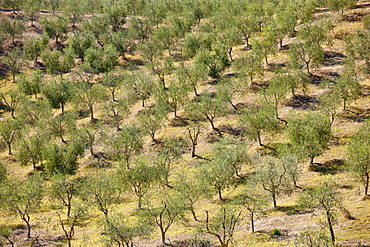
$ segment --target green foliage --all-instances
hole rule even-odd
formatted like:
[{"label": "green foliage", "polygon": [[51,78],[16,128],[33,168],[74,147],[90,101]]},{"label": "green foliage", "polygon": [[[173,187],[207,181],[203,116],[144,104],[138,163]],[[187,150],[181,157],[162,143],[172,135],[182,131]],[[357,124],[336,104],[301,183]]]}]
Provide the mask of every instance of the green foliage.
[{"label": "green foliage", "polygon": [[[167,232],[173,224],[177,222],[186,221],[185,217],[185,213],[186,207],[181,201],[179,196],[176,192],[172,191],[167,192],[165,191],[157,194],[153,194],[150,201],[148,201],[143,213],[145,218],[149,220],[150,224],[155,225],[159,228],[161,235],[161,241],[164,246],[166,243],[166,236]],[[154,197],[157,200],[153,200]]]},{"label": "green foliage", "polygon": [[55,173],[50,179],[52,183],[48,189],[48,194],[53,201],[53,207],[57,208],[62,207],[67,207],[67,212],[66,214],[68,218],[71,217],[71,213],[74,203],[77,198],[76,197],[80,195],[82,187],[81,179],[71,178],[64,174],[59,174]]},{"label": "green foliage", "polygon": [[44,31],[48,36],[49,38],[54,39],[55,39],[56,43],[58,43],[64,39],[68,32],[68,22],[66,18],[59,16],[54,16],[56,17],[48,18],[50,19],[44,18],[41,22],[42,26],[44,27]]},{"label": "green foliage", "polygon": [[10,90],[5,93],[0,93],[0,98],[2,102],[11,112],[11,117],[14,118],[15,118],[15,111],[18,107],[23,98],[23,95],[17,90]]},{"label": "green foliage", "polygon": [[21,122],[18,120],[10,118],[6,118],[0,122],[0,135],[2,139],[6,144],[8,148],[8,155],[11,155],[12,153],[12,145],[20,131],[21,127]]},{"label": "green foliage", "polygon": [[222,197],[222,191],[228,188],[230,188],[236,185],[236,180],[234,176],[236,170],[225,160],[214,160],[211,162],[205,163],[201,163],[198,171],[198,175],[204,184],[211,187],[218,194],[218,198],[222,201],[226,200]]},{"label": "green foliage", "polygon": [[94,119],[94,110],[97,104],[104,101],[107,97],[106,90],[101,84],[95,84],[91,86],[91,85],[84,82],[81,82],[76,86],[73,100],[75,104],[76,104],[80,107],[84,107],[89,109],[90,115],[90,120],[93,121]]},{"label": "green foliage", "polygon": [[72,49],[68,48],[65,48],[63,52],[56,50],[58,49],[53,49],[52,51],[46,50],[41,53],[41,56],[42,60],[45,65],[46,71],[51,74],[56,74],[61,76],[62,78],[63,73],[65,73],[69,72],[71,68],[75,67],[75,55]]},{"label": "green foliage", "polygon": [[277,228],[276,228],[272,230],[271,233],[273,235],[281,235],[281,233],[279,229]]},{"label": "green foliage", "polygon": [[0,21],[0,32],[11,38],[12,43],[14,46],[16,45],[15,40],[18,36],[22,36],[23,33],[25,29],[24,22],[23,20],[19,19],[1,18]]},{"label": "green foliage", "polygon": [[262,145],[261,135],[263,131],[272,132],[276,131],[279,127],[279,123],[276,117],[276,112],[274,107],[265,103],[261,104],[242,111],[239,120],[242,124],[246,126],[246,131],[244,134],[251,136],[257,140],[259,145]]},{"label": "green foliage", "polygon": [[123,190],[120,181],[117,181],[115,174],[104,171],[94,174],[89,174],[85,180],[83,181],[81,194],[84,201],[90,205],[95,205],[107,218],[109,212],[112,205],[119,202],[120,198],[119,197],[119,192]]},{"label": "green foliage", "polygon": [[82,70],[86,72],[96,74],[103,73],[107,73],[111,71],[114,67],[117,62],[118,56],[119,56],[118,52],[114,46],[109,44],[108,44],[103,47],[105,48],[99,47],[98,48],[92,47],[88,48],[85,53],[84,62],[81,66]]},{"label": "green foliage", "polygon": [[88,32],[76,32],[68,37],[68,44],[69,46],[75,53],[79,58],[84,59],[86,51],[91,47],[94,47],[96,43],[95,42],[94,37],[92,33],[87,31]]},{"label": "green foliage", "polygon": [[42,92],[44,96],[48,99],[51,105],[54,109],[60,109],[61,107],[62,113],[63,115],[64,113],[65,104],[72,100],[73,96],[72,83],[68,81],[64,80],[63,80],[59,82],[55,80],[54,80],[49,83],[50,84],[45,84],[42,88]]},{"label": "green foliage", "polygon": [[31,226],[30,222],[31,216],[30,214],[38,211],[41,206],[41,203],[44,196],[43,180],[39,173],[31,176],[24,180],[8,180],[7,183],[3,184],[2,189],[0,192],[0,204],[2,208],[6,209],[6,213],[13,215],[18,214],[22,220],[26,223],[27,227],[27,237],[30,238],[31,236]]},{"label": "green foliage", "polygon": [[360,182],[364,187],[364,194],[367,195],[370,181],[370,154],[369,150],[370,144],[369,140],[370,134],[370,122],[366,120],[366,122],[362,124],[351,139],[347,146],[347,159],[348,169],[358,182]]},{"label": "green foliage", "polygon": [[26,95],[35,95],[35,99],[40,92],[41,92],[41,88],[43,79],[44,76],[42,71],[40,70],[34,70],[31,75],[26,76],[22,76],[19,80],[17,84],[20,91]]},{"label": "green foliage", "polygon": [[118,161],[123,160],[126,164],[127,168],[130,168],[131,159],[136,155],[140,154],[143,149],[143,139],[142,130],[137,127],[133,126],[123,126],[121,131],[116,133],[109,138],[107,138],[107,151],[113,159]]},{"label": "green foliage", "polygon": [[214,79],[221,78],[223,73],[225,70],[229,65],[229,59],[228,59],[225,47],[221,46],[217,46],[213,51],[205,50],[203,50],[199,52],[194,56],[194,60],[195,64],[202,66],[206,66],[208,69],[208,75]]},{"label": "green foliage", "polygon": [[30,163],[33,167],[33,169],[37,169],[35,167],[43,161],[42,152],[44,146],[47,140],[47,139],[44,133],[40,133],[27,138],[24,135],[22,139],[20,139],[18,145],[17,143],[17,148],[16,157],[22,166],[28,166]]},{"label": "green foliage", "polygon": [[152,108],[142,110],[138,116],[139,125],[145,133],[149,134],[151,138],[154,143],[157,143],[157,140],[155,138],[155,134],[163,125],[163,120],[164,120],[166,116],[166,112],[162,109],[157,106]]},{"label": "green foliage", "polygon": [[205,225],[206,229],[206,233],[214,236],[218,239],[221,246],[224,247],[228,247],[232,240],[233,240],[235,228],[238,223],[240,223],[241,217],[241,212],[230,206],[222,206],[218,211],[216,215],[210,220],[209,217],[208,211],[206,211],[207,216],[206,217],[206,221]]},{"label": "green foliage", "polygon": [[336,222],[337,218],[337,212],[343,208],[341,204],[342,200],[334,186],[336,185],[330,181],[323,181],[318,187],[310,188],[305,188],[298,199],[298,203],[304,207],[308,208],[321,210],[324,212],[328,229],[330,233],[331,239],[332,244],[335,245],[335,236],[333,226]]},{"label": "green foliage", "polygon": [[135,158],[133,166],[128,169],[122,169],[119,176],[127,182],[129,188],[130,187],[132,191],[138,198],[138,209],[142,208],[143,197],[148,194],[151,188],[156,185],[160,183],[161,177],[161,169],[155,164],[153,164],[153,157],[145,156],[139,156]]},{"label": "green foliage", "polygon": [[329,239],[328,235],[323,232],[319,231],[314,231],[309,229],[300,233],[300,234],[295,240],[295,246],[306,247],[313,247],[330,246],[331,244],[330,237]]},{"label": "green foliage", "polygon": [[44,166],[47,173],[50,176],[56,173],[59,174],[74,174],[78,166],[78,156],[83,153],[83,146],[79,143],[70,143],[67,147],[63,146],[59,146],[55,144],[50,143],[43,149],[42,156],[44,160]]},{"label": "green foliage", "polygon": [[301,117],[297,116],[293,116],[289,119],[288,124],[287,133],[295,151],[299,156],[301,158],[309,157],[312,164],[314,158],[322,154],[324,151],[328,149],[328,143],[332,136],[330,119],[326,116],[318,112],[309,112]]},{"label": "green foliage", "polygon": [[135,221],[136,220],[128,219],[124,214],[117,213],[107,218],[104,219],[104,223],[103,234],[107,239],[108,244],[111,245],[114,243],[120,243],[121,246],[133,246],[136,241],[134,239],[143,239],[148,237],[153,231],[153,227],[144,220],[140,219]]},{"label": "green foliage", "polygon": [[0,163],[0,184],[6,180],[7,178],[8,172],[5,164],[4,163]]},{"label": "green foliage", "polygon": [[5,63],[8,68],[8,72],[11,74],[12,78],[12,82],[15,83],[16,81],[16,75],[20,72],[23,65],[22,57],[21,54],[21,50],[17,48],[15,48],[8,52],[8,53],[4,60]]},{"label": "green foliage", "polygon": [[32,58],[36,64],[38,61],[38,59],[41,54],[47,46],[48,42],[48,40],[46,36],[42,35],[43,36],[30,36],[26,38],[25,39],[23,49],[24,54],[24,58],[32,60]]}]

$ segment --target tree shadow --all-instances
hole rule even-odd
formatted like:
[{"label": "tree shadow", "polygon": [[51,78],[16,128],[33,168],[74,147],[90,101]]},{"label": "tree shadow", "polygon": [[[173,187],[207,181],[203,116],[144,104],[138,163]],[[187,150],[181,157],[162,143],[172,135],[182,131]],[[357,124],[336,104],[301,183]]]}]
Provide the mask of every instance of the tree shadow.
[{"label": "tree shadow", "polygon": [[332,51],[325,51],[324,56],[324,58],[323,65],[328,66],[332,66],[342,64],[346,56],[341,53]]},{"label": "tree shadow", "polygon": [[239,127],[235,126],[237,127],[227,124],[225,125],[221,125],[218,127],[219,131],[222,131],[220,132],[235,136],[240,136],[245,130],[241,127]]},{"label": "tree shadow", "polygon": [[290,206],[279,206],[274,210],[286,213],[288,215],[297,215],[308,214],[313,212],[313,210],[309,210],[303,209],[298,205],[294,205]]},{"label": "tree shadow", "polygon": [[315,108],[318,104],[319,102],[317,98],[312,96],[306,95],[301,95],[295,94],[285,105],[296,109],[303,109],[303,110]]},{"label": "tree shadow", "polygon": [[341,118],[343,118],[347,120],[351,120],[357,122],[363,122],[370,118],[370,109],[364,109],[357,107],[351,107],[351,108],[341,112],[342,113],[338,114]]},{"label": "tree shadow", "polygon": [[333,175],[343,170],[344,165],[344,161],[340,159],[332,159],[334,160],[327,161],[321,164],[322,163],[314,163],[310,164],[309,169],[310,171],[317,172],[322,173],[320,174],[325,175],[329,174]]},{"label": "tree shadow", "polygon": [[169,125],[173,127],[184,127],[189,125],[188,118],[178,117],[176,117],[171,119]]}]

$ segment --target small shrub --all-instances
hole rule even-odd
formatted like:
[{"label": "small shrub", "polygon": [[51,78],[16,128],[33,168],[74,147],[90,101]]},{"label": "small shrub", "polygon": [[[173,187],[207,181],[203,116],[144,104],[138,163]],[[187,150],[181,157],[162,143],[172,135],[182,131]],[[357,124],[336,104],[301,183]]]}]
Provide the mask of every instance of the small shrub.
[{"label": "small shrub", "polygon": [[279,229],[277,228],[276,228],[272,230],[271,234],[274,235],[281,235],[281,233]]}]

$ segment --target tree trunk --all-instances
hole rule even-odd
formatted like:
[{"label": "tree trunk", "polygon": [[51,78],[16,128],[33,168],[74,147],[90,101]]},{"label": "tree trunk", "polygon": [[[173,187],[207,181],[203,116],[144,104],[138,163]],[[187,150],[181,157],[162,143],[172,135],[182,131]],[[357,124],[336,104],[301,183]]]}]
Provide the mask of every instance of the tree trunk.
[{"label": "tree trunk", "polygon": [[61,112],[62,110],[61,114],[64,115],[65,108],[64,110],[65,107],[65,104],[63,103],[61,103]]},{"label": "tree trunk", "polygon": [[195,152],[196,146],[194,143],[192,143],[191,156],[194,157],[196,156]]},{"label": "tree trunk", "polygon": [[67,238],[68,246],[68,247],[72,247],[71,240],[72,239]]},{"label": "tree trunk", "polygon": [[251,223],[251,232],[254,232],[255,231],[254,224],[254,214],[255,213],[251,212],[251,217],[250,215]]},{"label": "tree trunk", "polygon": [[310,162],[310,164],[313,164],[314,162],[314,156],[312,156]]},{"label": "tree trunk", "polygon": [[273,204],[274,208],[277,208],[276,195],[275,193],[272,193]]},{"label": "tree trunk", "polygon": [[22,217],[22,220],[26,223],[27,227],[27,238],[31,238],[31,226],[29,222],[30,222],[30,216],[24,214]]},{"label": "tree trunk", "polygon": [[259,146],[262,146],[261,136],[260,131],[257,131],[257,139]]},{"label": "tree trunk", "polygon": [[331,220],[330,213],[329,211],[326,211],[326,213],[328,224],[329,229],[331,237],[332,245],[335,246],[335,236]]},{"label": "tree trunk", "polygon": [[222,197],[222,193],[221,189],[218,189],[218,194],[219,198],[221,201],[225,201],[224,197],[223,199]]},{"label": "tree trunk", "polygon": [[12,150],[11,143],[7,143],[8,149],[8,155],[12,155]]},{"label": "tree trunk", "polygon": [[91,119],[89,120],[93,121],[94,119],[94,115],[93,106],[92,105],[90,106],[89,107]]},{"label": "tree trunk", "polygon": [[193,206],[191,206],[191,212],[193,216],[194,220],[199,222],[199,221],[196,216]]},{"label": "tree trunk", "polygon": [[368,194],[369,182],[370,177],[368,173],[366,176],[365,191],[365,195],[367,195]]}]

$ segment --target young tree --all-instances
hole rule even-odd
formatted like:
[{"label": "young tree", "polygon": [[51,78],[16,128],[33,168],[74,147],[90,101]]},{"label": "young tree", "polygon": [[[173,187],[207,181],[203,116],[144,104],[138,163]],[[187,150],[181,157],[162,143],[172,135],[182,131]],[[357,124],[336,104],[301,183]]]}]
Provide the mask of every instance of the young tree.
[{"label": "young tree", "polygon": [[265,65],[267,66],[269,65],[268,61],[268,57],[270,54],[274,54],[276,51],[274,40],[270,37],[264,37],[263,39],[259,40],[253,40],[252,42],[252,46],[258,56],[262,56],[263,57],[265,61]]},{"label": "young tree", "polygon": [[145,100],[149,99],[153,92],[155,87],[154,79],[151,75],[144,73],[138,74],[140,73],[136,73],[128,76],[125,82],[125,86],[126,85],[129,92],[134,94],[138,99],[142,101],[142,107],[145,107]]},{"label": "young tree", "polygon": [[78,138],[89,150],[91,156],[94,157],[99,157],[95,154],[94,150],[94,146],[98,146],[97,145],[103,138],[103,133],[102,126],[98,124],[93,124],[95,125],[90,124],[86,124],[81,127],[82,128],[77,129],[74,136]]},{"label": "young tree", "polygon": [[236,181],[234,176],[235,172],[229,165],[226,161],[214,160],[212,161],[201,165],[200,169],[198,171],[198,175],[201,179],[205,185],[211,186],[217,194],[220,201],[225,201],[222,195],[222,191],[235,185]]},{"label": "young tree", "polygon": [[287,173],[281,161],[275,158],[268,156],[262,160],[262,164],[258,168],[256,174],[256,178],[259,183],[262,184],[263,189],[268,192],[271,196],[273,203],[274,208],[277,208],[277,196],[286,191],[288,185],[287,178]]},{"label": "young tree", "polygon": [[138,156],[134,161],[134,165],[129,169],[124,169],[120,171],[120,176],[127,181],[128,186],[131,187],[132,192],[137,196],[138,200],[138,208],[141,209],[143,205],[143,200],[144,196],[148,194],[151,188],[155,185],[160,183],[161,175],[161,169],[157,165],[153,164],[153,158],[146,156]]},{"label": "young tree", "polygon": [[75,208],[75,210],[73,210],[73,215],[70,217],[66,219],[62,219],[62,218],[58,211],[57,213],[59,219],[59,222],[66,238],[67,239],[68,247],[72,247],[72,240],[75,234],[75,227],[79,225],[82,220],[86,217],[86,208],[80,205],[80,206]]},{"label": "young tree", "polygon": [[25,59],[29,59],[34,61],[35,65],[36,64],[38,63],[38,59],[43,51],[46,49],[48,42],[48,38],[44,35],[40,35],[42,36],[29,36],[25,39],[23,49],[23,54]]},{"label": "young tree", "polygon": [[223,102],[217,97],[213,98],[210,94],[204,94],[200,96],[199,100],[190,102],[188,106],[187,107],[186,114],[191,117],[197,119],[204,120],[208,120],[211,125],[212,129],[221,135],[221,133],[215,126],[215,119],[218,117],[222,116],[225,112],[224,102]]},{"label": "young tree", "polygon": [[26,15],[31,22],[31,27],[35,27],[34,23],[40,15],[40,10],[42,9],[43,5],[43,1],[37,1],[27,0],[23,2],[23,7]]},{"label": "young tree", "polygon": [[173,188],[178,192],[181,199],[180,201],[184,204],[186,208],[188,208],[191,212],[195,221],[199,221],[195,211],[195,204],[199,202],[202,199],[210,197],[210,191],[202,182],[199,178],[196,173],[194,173],[184,170],[186,171],[181,171],[177,175],[177,179],[175,180]]},{"label": "young tree", "polygon": [[366,121],[356,132],[347,146],[347,157],[348,169],[355,178],[361,183],[364,188],[364,192],[365,196],[368,195],[369,186],[370,180],[370,154],[369,150],[370,144],[369,140],[370,134],[370,122]]},{"label": "young tree", "polygon": [[182,66],[177,68],[177,76],[178,80],[192,88],[195,96],[200,96],[198,93],[197,88],[200,83],[206,81],[208,77],[206,68],[201,66],[193,65],[187,65],[183,64]]},{"label": "young tree", "polygon": [[38,94],[41,92],[41,87],[44,76],[42,71],[40,70],[35,70],[28,76],[22,76],[17,84],[20,91],[26,95],[34,95],[36,99]]},{"label": "young tree", "polygon": [[276,113],[274,107],[271,106],[265,103],[261,103],[263,104],[258,105],[246,110],[242,111],[239,121],[246,126],[246,134],[251,136],[257,140],[259,145],[263,146],[262,142],[261,135],[263,131],[272,132],[279,128],[279,124],[276,118],[275,119]]},{"label": "young tree", "polygon": [[194,58],[194,63],[199,66],[203,66],[207,67],[209,76],[215,79],[217,79],[221,78],[223,73],[225,70],[229,65],[229,60],[227,55],[226,48],[222,46],[216,46],[214,50],[203,50],[196,54]]},{"label": "young tree", "polygon": [[66,217],[70,219],[73,206],[75,202],[81,191],[82,184],[81,179],[77,178],[72,178],[67,176],[63,174],[54,174],[51,178],[51,184],[49,188],[49,194],[52,200],[56,200],[54,205],[58,208],[61,207],[67,207]]},{"label": "young tree", "polygon": [[109,242],[108,241],[109,246],[114,245],[112,244],[117,242],[118,246],[127,247],[135,246],[136,239],[143,239],[148,237],[153,231],[153,227],[148,224],[143,220],[139,218],[138,220],[127,219],[127,216],[117,213],[107,218],[104,219],[104,226],[103,235],[107,237]]},{"label": "young tree", "polygon": [[319,186],[312,188],[305,188],[302,193],[298,200],[299,204],[307,208],[322,210],[325,215],[327,226],[330,233],[331,241],[332,245],[335,246],[336,238],[335,240],[335,235],[333,227],[336,221],[337,217],[337,211],[342,209],[341,199],[338,193],[334,187],[335,186],[332,182],[328,181],[323,181]]},{"label": "young tree", "polygon": [[110,211],[112,205],[119,202],[119,196],[122,184],[118,184],[116,178],[115,174],[104,171],[101,172],[98,172],[94,174],[88,174],[87,178],[84,180],[82,189],[81,193],[82,195],[82,199],[87,203],[91,205],[96,205],[97,208],[103,213],[108,221],[108,214]]},{"label": "young tree", "polygon": [[[263,57],[258,53],[254,51],[251,51],[245,54],[244,54],[239,58],[235,59],[234,63],[232,64],[233,68],[237,71],[240,71],[241,77],[242,75],[241,79],[244,80],[245,76],[249,78],[250,84],[253,84],[255,79],[257,78],[261,78],[264,74],[264,69],[262,63]],[[244,83],[247,84],[248,86],[248,83]]]},{"label": "young tree", "polygon": [[158,143],[158,142],[155,138],[155,133],[162,127],[164,123],[163,122],[166,116],[166,112],[162,109],[160,107],[156,106],[157,107],[150,108],[142,111],[138,116],[138,120],[140,125],[144,132],[148,133],[152,139],[153,143]]},{"label": "young tree", "polygon": [[10,110],[12,119],[15,119],[15,112],[23,98],[23,96],[19,91],[15,90],[10,90],[5,93],[0,93],[0,98],[3,104]]},{"label": "young tree", "polygon": [[53,17],[48,19],[46,18],[42,20],[41,21],[42,26],[43,25],[45,33],[47,34],[49,38],[54,39],[55,39],[56,43],[58,44],[64,39],[68,32],[68,22],[66,18],[59,16],[55,16]]},{"label": "young tree", "polygon": [[48,101],[42,98],[36,101],[35,101],[28,99],[23,99],[20,104],[19,108],[19,117],[21,121],[27,124],[34,125],[45,119],[50,118],[52,114],[52,110],[50,105]]},{"label": "young tree", "polygon": [[83,32],[84,31],[79,31],[74,33],[68,37],[68,43],[69,47],[73,50],[77,57],[82,59],[83,62],[87,50],[90,48],[95,46],[96,44],[94,37],[94,36],[91,32],[87,31]]},{"label": "young tree", "polygon": [[127,169],[130,169],[131,159],[136,155],[140,154],[143,149],[143,134],[141,129],[135,126],[124,126],[121,131],[116,133],[108,139],[107,137],[107,142],[106,146],[108,151],[114,160],[120,161],[123,160],[126,164]]},{"label": "young tree", "polygon": [[240,222],[241,218],[241,211],[236,210],[235,208],[229,207],[222,207],[210,221],[208,211],[206,211],[206,219],[205,223],[206,233],[215,236],[219,242],[221,247],[228,247],[234,237],[234,233],[236,225]]},{"label": "young tree", "polygon": [[72,27],[76,28],[76,23],[82,20],[83,14],[83,8],[84,6],[79,2],[71,0],[63,0],[63,8],[65,12],[69,18],[72,23]]},{"label": "young tree", "polygon": [[65,140],[65,136],[69,134],[73,134],[76,130],[76,124],[77,116],[73,113],[69,112],[65,114],[61,114],[51,118],[46,119],[45,124],[45,129],[49,132],[51,136],[59,138],[64,144],[68,144],[69,143]]},{"label": "young tree", "polygon": [[293,146],[293,148],[302,158],[306,157],[310,157],[310,163],[313,163],[314,158],[322,154],[328,147],[328,143],[332,136],[331,130],[330,119],[318,112],[310,112],[302,116],[295,116],[291,117],[288,121],[287,133],[290,140]]},{"label": "young tree", "polygon": [[340,75],[333,89],[333,94],[338,96],[341,100],[343,103],[343,111],[345,111],[350,103],[358,98],[361,94],[361,87],[358,79],[351,73],[346,73],[341,75]]},{"label": "young tree", "polygon": [[24,21],[20,19],[16,19],[4,18],[4,17],[0,19],[0,31],[6,36],[10,37],[12,42],[13,46],[16,46],[15,39],[23,34],[24,30],[25,30]]},{"label": "young tree", "polygon": [[55,12],[59,9],[63,2],[63,0],[45,0],[45,2],[47,5],[47,6],[51,8],[53,15],[55,15]]},{"label": "young tree", "polygon": [[251,182],[253,183],[248,183],[248,186],[236,197],[234,202],[237,204],[241,204],[246,210],[246,212],[250,221],[250,228],[251,232],[255,232],[255,221],[266,215],[267,211],[266,209],[268,205],[268,202],[266,197],[260,193],[259,193],[255,183]]},{"label": "young tree", "polygon": [[50,50],[46,50],[41,53],[41,57],[46,69],[46,70],[49,74],[53,74],[60,75],[61,79],[63,79],[63,74],[69,72],[75,65],[75,56],[72,49],[68,48],[66,48],[62,52],[55,49],[51,51]]},{"label": "young tree", "polygon": [[148,205],[144,209],[144,213],[145,217],[151,222],[151,224],[155,225],[159,228],[161,236],[161,243],[166,246],[166,235],[171,226],[175,223],[181,221],[185,219],[184,213],[186,209],[184,205],[181,201],[177,193],[173,192],[169,192],[165,193],[161,192],[161,194],[154,194],[153,198],[160,198],[160,200],[155,200],[149,201]]},{"label": "young tree", "polygon": [[56,173],[59,174],[74,174],[78,166],[78,156],[83,153],[83,147],[78,143],[72,143],[65,147],[59,147],[58,145],[50,143],[44,149],[42,154],[44,161],[44,166],[47,173],[50,176]]},{"label": "young tree", "polygon": [[195,150],[196,152],[196,147],[198,144],[198,139],[200,132],[201,134],[202,125],[200,124],[196,124],[187,128],[187,130],[188,136],[191,142],[191,155],[193,158],[197,156]]},{"label": "young tree", "polygon": [[94,122],[94,110],[97,104],[103,102],[107,97],[106,90],[103,86],[99,84],[95,84],[91,86],[86,83],[83,82],[78,84],[75,91],[74,100],[75,104],[88,108],[90,115],[90,120]]},{"label": "young tree", "polygon": [[19,121],[14,119],[9,118],[3,119],[5,120],[0,121],[0,135],[3,140],[6,144],[8,149],[8,155],[12,155],[12,145],[15,140],[16,137],[19,133],[20,128],[21,130],[21,125]]},{"label": "young tree", "polygon": [[301,68],[301,67],[305,68],[306,72],[311,75],[311,67],[316,67],[323,61],[324,57],[324,53],[323,49],[320,44],[316,43],[311,43],[305,42],[307,43],[299,43],[293,44],[290,50],[289,51],[290,59],[290,63],[296,68]]},{"label": "young tree", "polygon": [[43,180],[41,176],[36,174],[31,176],[24,180],[10,180],[2,186],[4,187],[0,192],[0,204],[6,211],[8,213],[12,215],[19,214],[20,218],[26,223],[27,227],[27,238],[31,238],[31,213],[39,211],[44,194],[43,184]]},{"label": "young tree", "polygon": [[119,55],[118,52],[114,46],[110,44],[108,44],[103,47],[105,48],[99,47],[98,48],[92,47],[88,48],[85,53],[84,62],[81,66],[82,70],[88,73],[97,74],[102,73],[106,73],[106,74],[113,70],[113,69],[116,64]]},{"label": "young tree", "polygon": [[42,151],[44,146],[47,139],[44,133],[39,133],[41,134],[37,134],[30,137],[23,136],[19,141],[17,145],[17,149],[16,156],[17,160],[20,162],[21,166],[27,166],[32,163],[33,170],[37,169],[37,165],[38,165],[43,161],[42,156]]},{"label": "young tree", "polygon": [[12,82],[15,83],[16,81],[16,75],[20,73],[22,67],[23,61],[22,62],[21,52],[17,47],[9,52],[8,53],[4,60],[5,63],[8,68],[8,70],[10,73],[12,77]]},{"label": "young tree", "polygon": [[66,103],[67,103],[73,99],[74,90],[72,88],[72,83],[69,81],[64,80],[60,81],[54,80],[49,83],[50,84],[45,84],[42,88],[42,92],[44,96],[48,99],[51,105],[54,109],[61,109],[62,116],[65,112],[65,107]]}]

